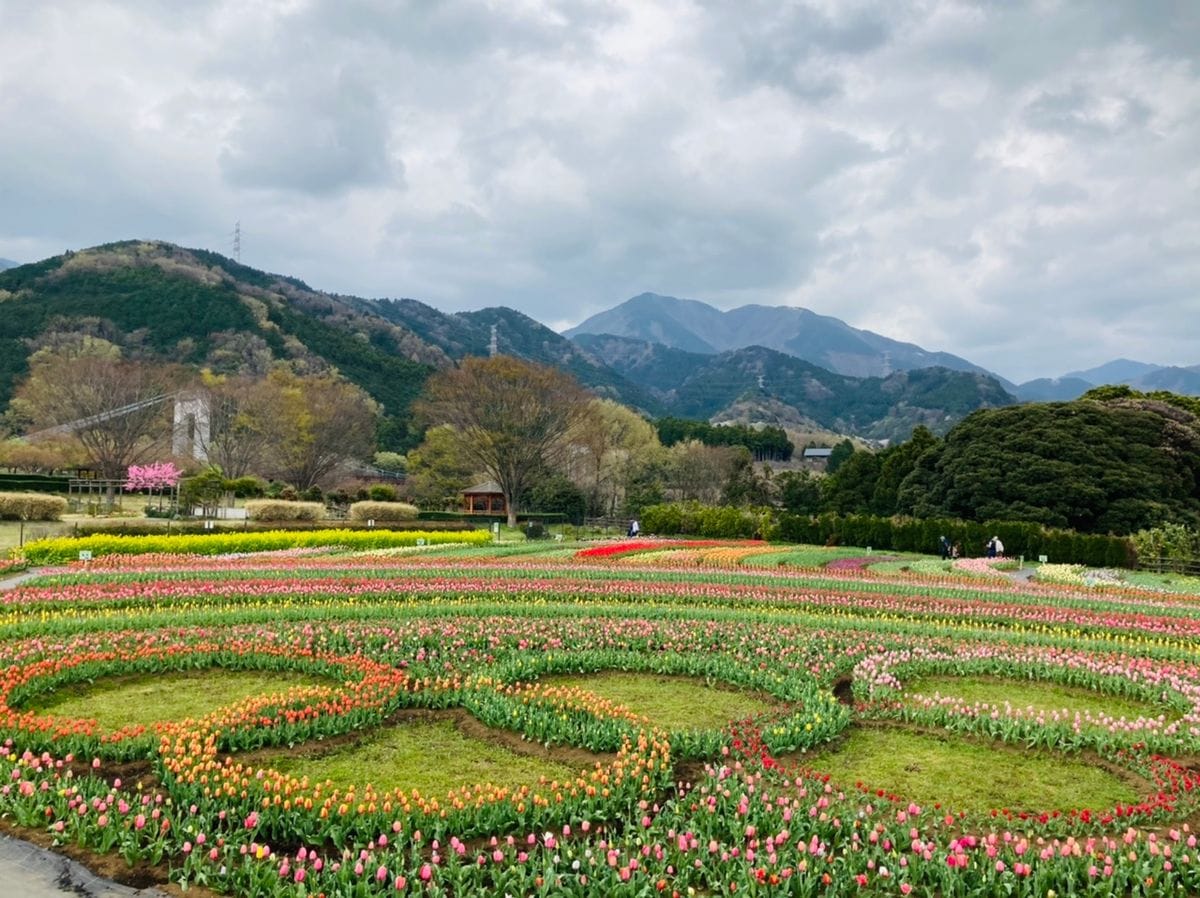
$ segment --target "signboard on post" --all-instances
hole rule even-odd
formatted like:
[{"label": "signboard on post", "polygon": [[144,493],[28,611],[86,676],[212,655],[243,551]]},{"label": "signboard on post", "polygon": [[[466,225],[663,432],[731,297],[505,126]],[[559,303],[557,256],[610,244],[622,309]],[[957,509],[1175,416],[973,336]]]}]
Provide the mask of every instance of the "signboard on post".
[{"label": "signboard on post", "polygon": [[89,550],[80,550],[78,554],[79,560],[86,562],[92,560],[94,554]]}]

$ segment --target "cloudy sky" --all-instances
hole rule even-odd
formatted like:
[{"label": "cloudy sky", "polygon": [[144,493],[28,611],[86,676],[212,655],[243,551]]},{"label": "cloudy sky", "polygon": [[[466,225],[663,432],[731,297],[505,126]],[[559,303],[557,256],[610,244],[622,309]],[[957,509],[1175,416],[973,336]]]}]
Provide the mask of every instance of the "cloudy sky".
[{"label": "cloudy sky", "polygon": [[22,262],[115,239],[154,238],[231,253],[234,222],[241,221],[244,262],[345,294],[417,298],[448,311],[507,304],[559,329],[646,290],[732,307],[749,302],[797,305],[933,349],[955,352],[1017,381],[1127,357],[1164,364],[1200,364],[1200,3],[1190,0],[1106,0],[1102,2],[733,0],[4,0],[0,10],[0,256]]}]

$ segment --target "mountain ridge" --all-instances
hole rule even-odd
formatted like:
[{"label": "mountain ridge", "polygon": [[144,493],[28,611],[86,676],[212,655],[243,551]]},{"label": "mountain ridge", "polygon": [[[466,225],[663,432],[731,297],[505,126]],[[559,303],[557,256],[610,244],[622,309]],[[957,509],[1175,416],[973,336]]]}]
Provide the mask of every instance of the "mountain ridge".
[{"label": "mountain ridge", "polygon": [[996,374],[951,353],[927,351],[921,347],[852,326],[839,319],[799,307],[750,304],[723,311],[700,301],[644,292],[612,308],[596,314],[564,332],[564,336],[605,333],[653,342],[688,351],[715,353],[755,346],[781,351],[834,372],[857,377],[885,376],[897,370],[927,367],[942,367],[985,374],[995,378],[1007,387],[1013,386]]},{"label": "mountain ridge", "polygon": [[[614,399],[650,415],[681,414],[752,421],[795,420],[816,422],[831,430],[883,441],[905,438],[917,422],[940,432],[974,409],[1014,403],[1003,382],[983,372],[934,367],[863,377],[838,373],[789,353],[759,345],[715,352],[707,341],[697,341],[702,353],[626,338],[580,334],[570,340],[521,312],[501,306],[448,314],[415,299],[368,299],[319,291],[297,278],[263,272],[208,250],[187,249],[162,241],[128,240],[73,252],[0,272],[0,409],[28,368],[28,356],[60,335],[84,335],[112,341],[131,357],[177,362],[222,373],[261,373],[282,362],[304,373],[335,368],[381,403],[385,417],[379,436],[383,448],[408,449],[421,434],[410,425],[410,406],[430,375],[469,355],[505,353],[565,370],[598,395]],[[669,328],[679,315],[706,316],[710,327],[731,320],[699,301],[677,300],[666,306],[659,323]],[[853,352],[884,338],[829,320],[846,341],[834,350]],[[745,307],[744,335],[759,329],[772,307]],[[642,294],[650,309],[664,309],[653,294]]]},{"label": "mountain ridge", "polygon": [[[888,442],[906,437],[918,423],[940,433],[977,408],[999,407],[1016,401],[994,377],[937,367],[895,372],[885,377],[858,378],[835,373],[787,353],[756,345],[716,354],[703,354],[613,335],[580,334],[574,339],[604,359],[619,373],[651,390],[672,415],[713,419],[743,419],[750,408],[768,409],[781,404],[823,427]],[[777,411],[758,419],[777,424]]]}]

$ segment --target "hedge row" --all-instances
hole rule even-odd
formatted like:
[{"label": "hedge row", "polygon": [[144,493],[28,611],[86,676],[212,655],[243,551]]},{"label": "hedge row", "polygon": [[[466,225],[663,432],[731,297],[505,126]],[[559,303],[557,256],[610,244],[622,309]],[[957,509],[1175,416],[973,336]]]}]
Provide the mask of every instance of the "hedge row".
[{"label": "hedge row", "polygon": [[[505,523],[507,519],[506,515],[500,514],[471,513],[455,511],[420,511],[418,517],[422,521],[462,521],[477,524]],[[547,523],[562,523],[567,521],[567,514],[560,512],[553,512],[521,511],[517,513],[517,521],[535,520]]]},{"label": "hedge row", "polygon": [[349,515],[352,520],[361,521],[373,520],[383,522],[389,522],[415,520],[419,513],[417,507],[408,503],[388,501],[358,501],[349,506]]},{"label": "hedge row", "polygon": [[249,520],[273,522],[282,521],[320,521],[326,516],[326,510],[322,502],[308,502],[273,499],[248,500],[244,507]]},{"label": "hedge row", "polygon": [[127,536],[108,534],[95,534],[85,537],[38,540],[24,545],[24,556],[31,564],[54,564],[78,559],[80,551],[89,551],[93,555],[158,553],[211,555],[265,551],[314,546],[340,546],[357,550],[412,546],[420,539],[429,545],[451,543],[486,544],[492,537],[487,531],[450,532],[442,531],[339,530],[245,532],[198,535]]},{"label": "hedge row", "polygon": [[0,490],[48,493],[68,493],[70,477],[57,475],[5,473],[0,475]]},{"label": "hedge row", "polygon": [[749,510],[726,506],[706,506],[695,503],[673,503],[648,507],[643,510],[640,526],[642,532],[663,535],[692,535],[713,538],[741,538],[774,537],[773,513],[769,510]]},{"label": "hedge row", "polygon": [[1048,529],[1034,523],[993,521],[980,523],[949,519],[886,518],[866,515],[840,516],[832,513],[815,516],[794,515],[766,510],[750,510],[689,504],[670,504],[649,507],[642,512],[642,531],[663,535],[693,535],[716,538],[743,538],[756,536],[789,542],[820,545],[860,546],[883,550],[937,553],[940,535],[961,546],[964,557],[984,555],[987,541],[997,535],[1005,545],[1005,554],[1035,560],[1044,554],[1050,562],[1081,564],[1096,567],[1135,567],[1138,559],[1131,540],[1123,537],[1082,534],[1073,531]]},{"label": "hedge row", "polygon": [[0,492],[0,519],[9,520],[44,521],[58,521],[67,510],[68,502],[64,497],[26,492]]}]

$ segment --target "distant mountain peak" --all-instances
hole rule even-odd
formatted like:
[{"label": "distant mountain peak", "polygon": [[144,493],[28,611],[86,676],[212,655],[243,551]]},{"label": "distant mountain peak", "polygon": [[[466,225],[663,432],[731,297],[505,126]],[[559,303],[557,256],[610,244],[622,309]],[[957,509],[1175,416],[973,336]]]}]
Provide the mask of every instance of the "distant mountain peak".
[{"label": "distant mountain peak", "polygon": [[939,366],[954,370],[990,373],[966,360],[945,352],[936,352],[856,328],[839,319],[801,307],[748,304],[724,312],[701,301],[646,292],[591,317],[564,334],[573,338],[585,334],[608,334],[656,343],[685,351],[712,354],[758,346],[778,351],[848,376],[885,376],[893,371]]}]

